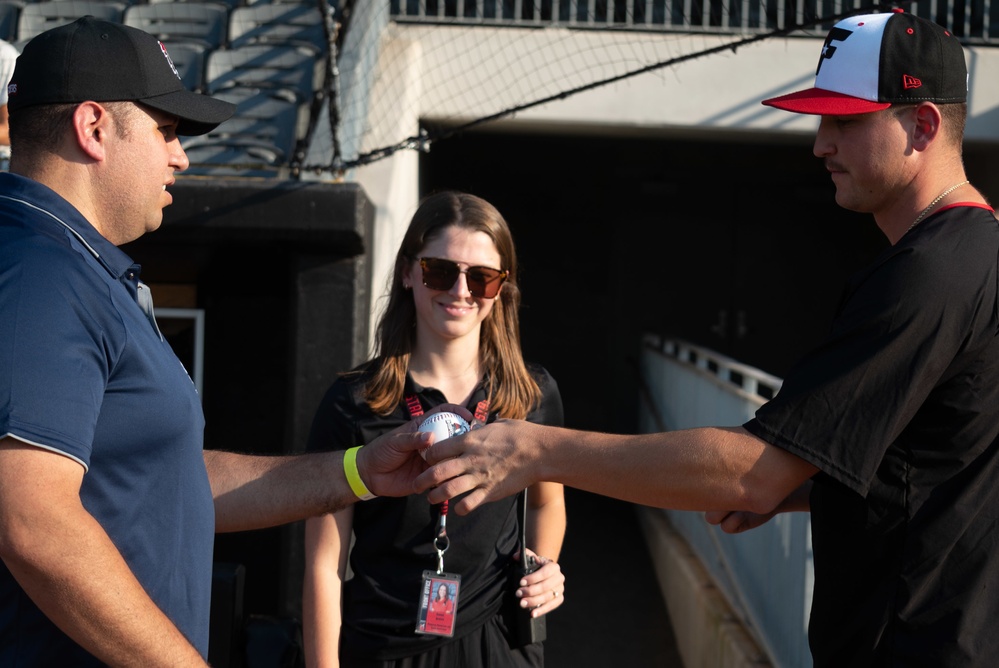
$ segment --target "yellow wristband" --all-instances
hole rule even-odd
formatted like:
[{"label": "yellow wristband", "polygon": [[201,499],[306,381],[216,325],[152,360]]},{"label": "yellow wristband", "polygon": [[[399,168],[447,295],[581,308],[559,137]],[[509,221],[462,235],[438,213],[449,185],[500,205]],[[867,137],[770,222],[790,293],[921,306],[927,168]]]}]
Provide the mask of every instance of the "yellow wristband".
[{"label": "yellow wristband", "polygon": [[348,483],[352,491],[359,499],[363,501],[378,498],[374,494],[370,492],[362,480],[359,474],[356,463],[356,455],[362,446],[356,446],[345,451],[343,463],[344,472]]}]

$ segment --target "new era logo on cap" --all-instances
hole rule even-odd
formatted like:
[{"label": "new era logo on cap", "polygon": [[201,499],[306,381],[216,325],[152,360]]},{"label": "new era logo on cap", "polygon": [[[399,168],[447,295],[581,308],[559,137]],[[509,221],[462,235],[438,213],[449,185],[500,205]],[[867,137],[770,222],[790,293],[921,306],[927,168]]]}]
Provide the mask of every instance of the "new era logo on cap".
[{"label": "new era logo on cap", "polygon": [[848,115],[877,111],[898,103],[916,103],[923,101],[950,103],[966,101],[968,78],[963,49],[957,39],[938,24],[900,11],[856,16],[838,22],[827,35],[818,64],[814,88],[766,100],[762,104],[800,113],[834,115]]}]

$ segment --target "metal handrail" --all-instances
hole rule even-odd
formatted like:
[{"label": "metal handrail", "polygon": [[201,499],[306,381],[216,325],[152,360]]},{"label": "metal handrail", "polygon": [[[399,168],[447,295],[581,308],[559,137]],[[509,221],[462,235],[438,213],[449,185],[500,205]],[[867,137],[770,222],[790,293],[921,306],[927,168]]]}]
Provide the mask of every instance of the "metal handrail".
[{"label": "metal handrail", "polygon": [[[804,623],[810,608],[812,578],[810,524],[807,513],[784,513],[751,532],[731,536],[706,523],[699,512],[662,510],[649,508],[645,512],[666,514],[674,530],[682,536],[711,576],[714,586],[725,597],[743,628],[752,635],[773,666],[807,668],[811,663]],[[640,362],[640,431],[649,432],[708,426],[735,426],[749,420],[758,408],[778,393],[783,380],[706,348],[685,342],[648,335],[643,340]]]}]

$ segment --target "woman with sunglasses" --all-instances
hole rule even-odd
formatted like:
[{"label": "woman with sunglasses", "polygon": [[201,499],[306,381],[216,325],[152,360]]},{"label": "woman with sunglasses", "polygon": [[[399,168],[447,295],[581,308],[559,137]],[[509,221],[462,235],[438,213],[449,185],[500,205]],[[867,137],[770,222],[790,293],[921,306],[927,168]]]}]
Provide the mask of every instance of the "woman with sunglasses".
[{"label": "woman with sunglasses", "polygon": [[[519,615],[542,616],[562,604],[565,579],[557,562],[567,524],[562,484],[542,482],[526,490],[526,513],[514,497],[461,518],[417,495],[399,499],[375,498],[306,523],[306,565],[303,598],[304,635],[308,665],[374,668],[490,668],[543,666],[543,644],[529,642],[515,632]],[[427,197],[415,213],[397,255],[387,307],[377,326],[377,356],[336,380],[320,404],[308,441],[311,451],[356,447],[444,403],[463,405],[483,423],[506,416],[560,427],[564,418],[557,385],[544,368],[523,361],[519,339],[519,300],[514,243],[504,218],[490,203],[467,193],[443,192]],[[437,577],[438,571],[459,576],[453,636],[435,635],[416,630],[423,597],[428,597],[428,572]],[[525,519],[527,560],[520,556],[521,522]],[[537,571],[524,576],[524,565],[534,557]]]}]

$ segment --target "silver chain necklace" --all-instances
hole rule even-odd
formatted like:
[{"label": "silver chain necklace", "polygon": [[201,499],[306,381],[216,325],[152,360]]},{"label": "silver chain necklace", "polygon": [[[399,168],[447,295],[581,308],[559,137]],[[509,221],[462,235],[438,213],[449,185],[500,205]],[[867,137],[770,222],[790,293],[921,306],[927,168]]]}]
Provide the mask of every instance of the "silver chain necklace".
[{"label": "silver chain necklace", "polygon": [[922,210],[903,235],[907,233],[923,220],[923,219],[942,199],[955,190],[969,183],[969,181],[965,180],[948,188],[938,195],[927,207]]}]

